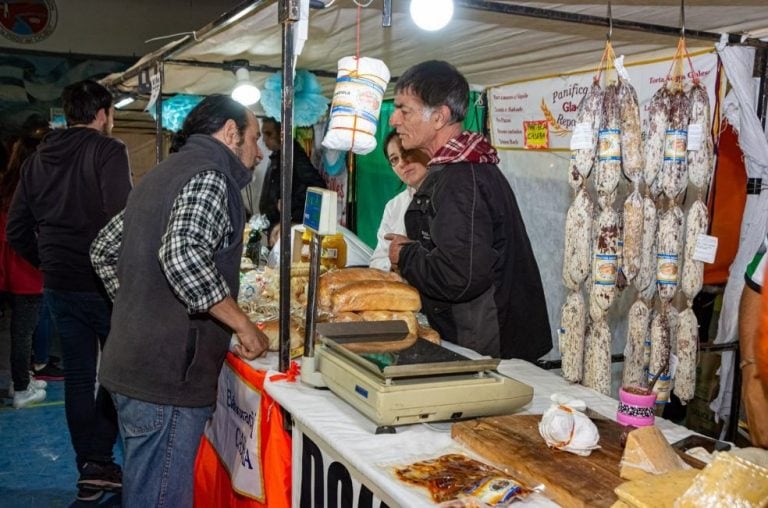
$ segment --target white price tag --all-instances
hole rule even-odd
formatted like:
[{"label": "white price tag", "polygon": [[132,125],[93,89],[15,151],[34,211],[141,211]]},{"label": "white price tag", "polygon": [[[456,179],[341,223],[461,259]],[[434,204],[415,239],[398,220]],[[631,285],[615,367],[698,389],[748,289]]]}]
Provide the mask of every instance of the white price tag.
[{"label": "white price tag", "polygon": [[145,111],[152,111],[157,100],[160,94],[161,88],[161,81],[159,73],[155,73],[150,76],[151,90],[151,94],[150,99],[145,108]]},{"label": "white price tag", "polygon": [[693,258],[695,260],[707,263],[713,263],[715,259],[718,245],[718,238],[710,235],[700,234],[697,238]]},{"label": "white price tag", "polygon": [[688,125],[688,130],[687,151],[698,151],[702,146],[704,138],[704,127],[701,123],[692,124],[694,123]]},{"label": "white price tag", "polygon": [[570,150],[587,149],[592,149],[595,144],[595,134],[590,122],[582,122],[575,125],[570,143]]},{"label": "white price tag", "polygon": [[668,370],[670,379],[674,379],[677,367],[678,367],[679,361],[677,356],[676,355],[671,353],[670,355],[669,364]]}]

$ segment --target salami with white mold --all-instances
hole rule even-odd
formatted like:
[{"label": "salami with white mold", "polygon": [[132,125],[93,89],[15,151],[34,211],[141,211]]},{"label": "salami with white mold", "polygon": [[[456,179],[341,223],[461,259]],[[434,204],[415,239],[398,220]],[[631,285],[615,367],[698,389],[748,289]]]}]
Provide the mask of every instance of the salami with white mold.
[{"label": "salami with white mold", "polygon": [[613,302],[615,297],[618,271],[617,263],[619,234],[618,215],[612,208],[605,208],[599,214],[597,218],[595,243],[593,249],[592,284],[590,295],[590,313],[594,320],[598,317],[591,314],[594,308],[599,308],[606,312]]},{"label": "salami with white mold", "polygon": [[621,147],[622,165],[624,173],[628,179],[635,183],[639,183],[643,176],[642,130],[641,129],[639,105],[635,89],[628,81],[620,80],[619,91],[619,97],[621,124]]},{"label": "salami with white mold", "polygon": [[614,192],[620,179],[621,173],[621,116],[618,87],[615,83],[606,87],[603,98],[603,118],[599,135],[598,161],[595,179],[595,188],[600,195],[607,196]]},{"label": "salami with white mold", "polygon": [[705,88],[700,84],[694,84],[688,95],[691,108],[689,130],[689,139],[693,129],[697,129],[701,136],[701,143],[696,150],[688,150],[687,155],[688,176],[691,183],[698,188],[704,190],[708,188],[713,168],[713,142],[710,127],[710,109],[709,98]]},{"label": "salami with white mold", "polygon": [[671,93],[670,104],[670,111],[668,128],[666,133],[664,159],[661,175],[664,194],[669,198],[676,198],[687,186],[688,181],[687,170],[687,132],[690,115],[690,103],[687,95],[681,91]]},{"label": "salami with white mold", "polygon": [[669,385],[669,377],[664,373],[668,372],[671,347],[670,325],[667,316],[665,312],[660,312],[655,315],[651,324],[651,340],[649,370],[648,374],[649,380],[666,365],[667,367],[655,385],[653,391],[658,394],[660,402],[665,395],[668,401]]},{"label": "salami with white mold", "polygon": [[[637,276],[634,281],[635,288],[639,291],[643,291],[652,286],[648,300],[652,297],[655,291],[655,280],[657,268],[656,257],[656,233],[658,224],[657,211],[653,200],[648,197],[643,199],[643,225],[640,268]],[[646,299],[646,294],[642,296]]]},{"label": "salami with white mold", "polygon": [[585,342],[584,359],[583,385],[593,389],[605,395],[609,395],[611,387],[611,333],[607,323],[603,320],[593,321],[589,328]]},{"label": "salami with white mold", "polygon": [[633,281],[638,274],[640,270],[642,259],[643,231],[644,219],[644,206],[643,199],[636,188],[627,198],[624,204],[623,223],[623,237],[622,270],[627,281]]},{"label": "salami with white mold", "polygon": [[682,251],[682,245],[684,238],[684,215],[680,208],[676,206],[663,214],[659,222],[657,237],[657,261],[656,284],[660,299],[664,302],[669,302],[674,296],[678,288],[680,273],[680,259]]},{"label": "salami with white mold", "polygon": [[586,312],[584,299],[579,291],[574,291],[569,294],[562,308],[561,315],[561,328],[559,332],[559,347],[562,363],[562,374],[565,379],[571,382],[580,382],[583,374],[584,350],[584,345],[586,329]]},{"label": "salami with white mold", "polygon": [[692,205],[688,212],[686,223],[685,242],[682,268],[681,288],[687,298],[692,300],[700,291],[703,285],[704,262],[694,259],[695,248],[698,237],[702,234],[706,234],[708,226],[708,214],[707,209],[703,202],[697,200]]},{"label": "salami with white mold", "polygon": [[591,137],[590,141],[580,139],[584,143],[572,149],[571,167],[584,178],[588,177],[594,165],[597,152],[598,133],[602,119],[602,110],[603,92],[600,86],[599,81],[595,80],[587,93],[580,102],[576,117],[576,128],[583,137]]},{"label": "salami with white mold", "polygon": [[698,324],[696,316],[692,309],[688,308],[680,314],[677,329],[676,355],[678,360],[674,385],[674,391],[683,404],[693,399],[695,390],[696,380],[696,369],[698,350]]},{"label": "salami with white mold", "polygon": [[591,231],[594,206],[586,189],[581,189],[577,194],[567,213],[566,222],[563,267],[563,278],[565,285],[571,289],[577,289],[569,286],[568,280],[577,285],[586,279],[590,272],[591,266],[591,243],[592,235]]},{"label": "salami with white mold", "polygon": [[644,349],[647,336],[649,332],[650,318],[650,311],[647,305],[641,299],[637,299],[630,308],[628,315],[627,338],[624,355],[625,357],[623,375],[623,382],[624,386],[643,386],[646,377],[645,366],[645,353]]},{"label": "salami with white mold", "polygon": [[646,185],[650,188],[652,184],[656,179],[663,166],[666,133],[668,122],[670,99],[669,93],[666,87],[662,86],[653,96],[650,102],[648,114],[649,122],[645,143],[644,178]]}]

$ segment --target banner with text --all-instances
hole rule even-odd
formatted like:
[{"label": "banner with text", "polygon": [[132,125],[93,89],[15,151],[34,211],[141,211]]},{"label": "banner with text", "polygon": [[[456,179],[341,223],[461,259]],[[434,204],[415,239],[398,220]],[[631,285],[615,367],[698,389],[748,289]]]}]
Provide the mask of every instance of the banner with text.
[{"label": "banner with text", "polygon": [[229,472],[233,490],[240,494],[260,501],[264,501],[264,482],[261,468],[259,427],[260,423],[261,392],[240,378],[238,374],[228,362],[224,362],[220,374],[218,384],[218,398],[213,416],[206,426],[205,435],[215,449],[221,461]]},{"label": "banner with text", "polygon": [[[569,150],[570,141],[580,101],[590,88],[595,72],[591,71],[543,78],[488,89],[491,139],[497,149],[529,149]],[[630,82],[636,89],[641,108],[642,131],[647,131],[649,101],[654,93],[666,83],[672,58],[626,65],[630,78]],[[706,88],[710,99],[710,106],[714,109],[716,92],[717,56],[714,52],[692,54],[693,71],[686,61],[686,83],[696,76]]]},{"label": "banner with text", "polygon": [[300,430],[298,426],[294,424],[292,442],[293,492],[292,506],[298,508],[331,508],[340,507],[373,508],[390,508],[382,501],[365,485],[351,471],[333,450],[322,448]]}]

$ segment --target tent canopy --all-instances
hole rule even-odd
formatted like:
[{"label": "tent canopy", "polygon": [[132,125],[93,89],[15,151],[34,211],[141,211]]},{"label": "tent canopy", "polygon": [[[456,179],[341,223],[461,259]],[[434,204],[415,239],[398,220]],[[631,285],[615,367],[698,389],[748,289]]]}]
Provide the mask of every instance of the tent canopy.
[{"label": "tent canopy", "polygon": [[[427,59],[445,59],[458,67],[472,84],[484,87],[519,80],[595,66],[604,46],[606,31],[605,27],[504,14],[466,6],[486,3],[475,0],[457,0],[452,21],[442,30],[435,32],[422,31],[411,20],[407,0],[392,0],[392,27],[382,27],[382,0],[373,0],[368,7],[361,9],[360,32],[360,55],[382,59],[389,67],[394,78],[411,66]],[[138,80],[131,71],[149,62],[166,61],[163,93],[209,94],[229,92],[236,81],[232,70],[174,63],[178,61],[192,61],[217,65],[235,60],[246,60],[251,64],[277,69],[281,66],[281,27],[278,23],[278,2],[274,0],[253,0],[245,2],[194,34],[173,42],[144,58],[125,73],[110,76],[106,81],[125,91],[136,91]],[[308,39],[296,67],[335,74],[338,59],[356,54],[356,26],[358,9],[353,0],[336,0],[329,8],[310,10]],[[685,30],[735,34],[758,38],[768,36],[768,11],[763,0],[686,0],[685,5]],[[677,27],[680,19],[680,0],[612,0],[612,16],[617,20]],[[677,44],[673,37],[614,28],[612,38],[616,54],[634,55],[672,52]],[[570,1],[566,3],[497,1],[490,4],[521,5],[589,16],[606,17],[607,2]],[[252,80],[260,87],[269,75],[269,71],[251,73]],[[319,77],[328,97],[333,92],[333,77]],[[688,38],[689,48],[712,47],[712,42]]]}]

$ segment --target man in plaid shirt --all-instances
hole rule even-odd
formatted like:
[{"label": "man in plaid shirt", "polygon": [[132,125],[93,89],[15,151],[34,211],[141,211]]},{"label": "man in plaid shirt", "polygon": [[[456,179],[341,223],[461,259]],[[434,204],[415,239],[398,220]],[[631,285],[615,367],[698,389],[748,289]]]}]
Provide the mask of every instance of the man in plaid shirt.
[{"label": "man in plaid shirt", "polygon": [[236,305],[245,214],[240,191],[251,179],[252,167],[263,157],[257,145],[260,134],[258,122],[252,112],[225,95],[208,96],[189,114],[180,133],[175,138],[171,156],[143,177],[132,193],[125,209],[100,232],[90,249],[92,262],[114,302],[112,328],[101,361],[99,380],[114,398],[124,447],[123,506],[192,506],[193,470],[197,446],[216,399],[218,377],[233,331],[239,341],[234,352],[249,360],[265,352],[269,340]]}]

